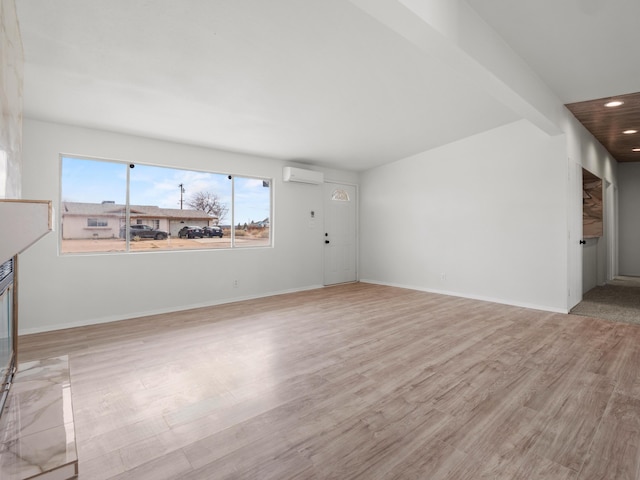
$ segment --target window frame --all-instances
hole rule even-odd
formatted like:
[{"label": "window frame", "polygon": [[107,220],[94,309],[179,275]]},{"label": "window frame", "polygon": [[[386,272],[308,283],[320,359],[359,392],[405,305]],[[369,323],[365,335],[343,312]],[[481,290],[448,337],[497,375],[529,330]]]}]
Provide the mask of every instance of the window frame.
[{"label": "window frame", "polygon": [[[56,219],[58,226],[58,255],[60,256],[151,253],[165,253],[201,251],[219,251],[274,248],[274,178],[265,176],[224,173],[218,171],[170,166],[157,164],[110,159],[85,155],[59,153],[59,214]],[[169,248],[132,250],[130,246],[133,240],[126,226],[131,224],[131,205],[130,201],[131,177],[131,170],[137,165],[155,167],[184,172],[191,172],[225,176],[231,181],[230,192],[230,204],[228,212],[229,234],[229,245],[213,248]],[[64,211],[63,170],[64,159],[68,159],[80,161],[99,162],[121,165],[126,167],[125,189],[125,215],[118,218],[118,229],[124,229],[126,233],[125,240],[125,246],[124,250],[92,251],[63,251],[63,237]],[[261,243],[254,245],[238,245],[236,241],[235,229],[236,207],[236,179],[259,180],[267,183],[269,208],[268,213],[268,243]],[[87,218],[86,229],[97,229],[110,227],[108,219],[101,220],[100,215]],[[159,225],[151,228],[159,229],[160,219],[153,219],[153,223]],[[89,220],[96,220],[96,226],[89,226]],[[138,224],[147,224],[140,219],[137,219]],[[224,231],[223,225],[217,224]],[[71,203],[84,203],[80,201]]]},{"label": "window frame", "polygon": [[[87,223],[86,228],[104,228],[109,226],[108,224],[108,220],[106,219],[101,219],[101,217],[87,217]],[[93,221],[94,225],[91,224],[93,219]]]}]

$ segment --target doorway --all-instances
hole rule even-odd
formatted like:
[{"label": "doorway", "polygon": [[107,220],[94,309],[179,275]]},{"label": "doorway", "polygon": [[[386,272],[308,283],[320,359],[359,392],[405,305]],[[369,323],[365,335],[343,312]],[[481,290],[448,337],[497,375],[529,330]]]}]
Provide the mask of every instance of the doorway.
[{"label": "doorway", "polygon": [[618,187],[584,169],[576,173],[582,177],[582,221],[583,225],[581,245],[582,260],[581,264],[582,270],[583,294],[581,300],[571,308],[570,313],[629,323],[640,324],[640,278],[618,276],[618,214]]},{"label": "doorway", "polygon": [[356,186],[333,183],[325,183],[323,192],[325,217],[324,254],[324,285],[332,285],[342,283],[353,282],[357,280],[357,220],[356,215],[357,209]]},{"label": "doorway", "polygon": [[603,187],[603,181],[597,176],[583,168],[582,173],[582,266],[582,291],[583,295],[598,285],[602,285],[606,282],[604,266],[606,262],[604,230]]}]

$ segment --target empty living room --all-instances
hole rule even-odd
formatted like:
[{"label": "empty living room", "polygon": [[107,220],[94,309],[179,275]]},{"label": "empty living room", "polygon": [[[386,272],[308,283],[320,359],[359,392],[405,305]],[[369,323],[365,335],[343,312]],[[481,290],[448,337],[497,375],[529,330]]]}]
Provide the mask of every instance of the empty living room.
[{"label": "empty living room", "polygon": [[640,3],[603,1],[541,2],[418,0],[239,1],[0,0],[0,109],[0,381],[0,476],[1,480],[242,479],[551,479],[640,479],[640,254],[636,247],[640,238],[640,68],[634,61]]}]

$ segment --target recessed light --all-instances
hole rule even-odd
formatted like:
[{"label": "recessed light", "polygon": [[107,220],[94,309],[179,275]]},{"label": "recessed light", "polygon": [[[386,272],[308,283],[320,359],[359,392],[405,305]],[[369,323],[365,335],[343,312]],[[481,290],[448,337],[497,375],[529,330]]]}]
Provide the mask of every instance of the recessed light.
[{"label": "recessed light", "polygon": [[640,152],[640,148],[633,148],[632,151],[636,152]]},{"label": "recessed light", "polygon": [[637,130],[633,129],[629,129],[622,132],[624,134],[634,134],[638,132]]},{"label": "recessed light", "polygon": [[610,101],[603,106],[608,107],[616,107],[621,105],[625,102],[619,101]]}]

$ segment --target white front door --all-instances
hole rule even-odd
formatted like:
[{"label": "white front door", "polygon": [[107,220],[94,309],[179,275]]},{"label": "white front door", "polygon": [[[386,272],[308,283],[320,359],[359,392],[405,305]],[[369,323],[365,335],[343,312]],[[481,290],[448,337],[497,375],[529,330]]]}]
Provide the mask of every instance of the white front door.
[{"label": "white front door", "polygon": [[356,187],[352,185],[347,185],[331,183],[324,183],[325,231],[324,240],[325,244],[324,259],[324,284],[329,285],[357,281],[356,264],[357,247],[356,242]]}]

